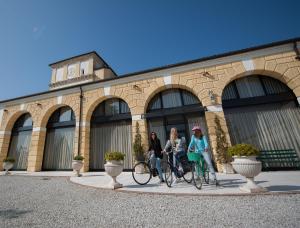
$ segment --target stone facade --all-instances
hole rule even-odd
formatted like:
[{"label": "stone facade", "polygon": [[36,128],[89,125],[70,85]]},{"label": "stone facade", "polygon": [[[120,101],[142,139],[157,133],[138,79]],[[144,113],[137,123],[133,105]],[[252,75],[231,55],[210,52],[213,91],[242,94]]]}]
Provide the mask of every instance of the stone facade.
[{"label": "stone facade", "polygon": [[[35,95],[10,101],[5,101],[0,103],[1,116],[0,123],[0,166],[2,169],[2,161],[7,155],[10,139],[10,135],[15,121],[23,114],[28,112],[32,116],[33,122],[33,126],[32,137],[28,159],[28,171],[40,171],[42,166],[47,122],[52,113],[60,107],[65,106],[71,107],[75,114],[76,118],[76,127],[74,151],[75,156],[78,152],[78,144],[79,128],[81,131],[81,149],[80,153],[85,157],[84,164],[84,171],[88,171],[89,166],[90,122],[92,114],[97,105],[109,98],[121,98],[127,103],[131,112],[132,118],[133,136],[135,133],[135,123],[139,122],[143,141],[145,146],[147,145],[148,132],[146,120],[142,118],[147,108],[149,101],[153,98],[155,94],[168,88],[181,88],[189,91],[199,98],[202,103],[208,110],[205,115],[207,123],[210,142],[214,155],[216,151],[216,142],[214,116],[218,115],[221,121],[221,125],[227,136],[228,141],[230,144],[230,139],[222,107],[222,93],[226,85],[238,78],[258,74],[273,77],[279,80],[288,86],[299,99],[300,95],[300,61],[296,59],[296,53],[290,48],[287,52],[284,49],[270,55],[267,49],[264,55],[260,54],[250,53],[248,57],[241,56],[236,60],[231,56],[218,59],[212,60],[175,67],[164,70],[158,70],[147,73],[135,74],[124,78],[120,77],[113,80],[106,80],[91,84],[81,86],[83,91],[82,112],[82,122],[79,124],[80,102],[80,93],[79,86],[57,91],[53,90],[51,92],[40,95]],[[213,92],[215,100],[211,99],[209,91]],[[218,164],[218,168],[220,171],[223,167]]]}]

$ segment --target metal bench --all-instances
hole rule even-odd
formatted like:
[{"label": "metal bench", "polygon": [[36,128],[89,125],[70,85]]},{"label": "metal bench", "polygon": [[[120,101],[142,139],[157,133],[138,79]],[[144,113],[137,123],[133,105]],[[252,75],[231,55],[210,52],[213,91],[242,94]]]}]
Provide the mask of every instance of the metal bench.
[{"label": "metal bench", "polygon": [[300,161],[299,157],[297,153],[294,149],[288,149],[284,150],[266,150],[260,151],[260,155],[256,159],[262,162],[262,170],[265,171],[286,170],[300,170]]}]

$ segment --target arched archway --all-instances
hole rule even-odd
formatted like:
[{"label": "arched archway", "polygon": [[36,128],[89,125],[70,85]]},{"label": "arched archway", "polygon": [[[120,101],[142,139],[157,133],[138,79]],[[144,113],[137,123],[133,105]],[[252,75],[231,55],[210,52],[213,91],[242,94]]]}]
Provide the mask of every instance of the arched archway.
[{"label": "arched archway", "polygon": [[132,119],[130,110],[127,103],[123,100],[119,98],[111,98],[101,102],[94,110],[92,114],[91,120],[90,137],[90,147],[89,166],[89,170],[104,170],[104,154],[109,151],[117,151],[125,153],[126,155],[124,163],[124,168],[128,169],[132,168]]},{"label": "arched archway", "polygon": [[8,153],[8,157],[12,157],[16,160],[13,167],[13,170],[27,170],[28,155],[31,141],[31,137],[32,133],[33,123],[31,115],[29,113],[25,113],[20,116],[16,121],[13,126],[12,131],[9,147]]},{"label": "arched archway", "polygon": [[291,89],[279,80],[270,77],[259,75],[253,75],[234,80],[225,87],[222,96],[222,102],[226,120],[231,138],[232,144],[243,143],[249,143],[255,145],[258,149],[263,150],[295,149],[300,155],[300,147],[299,143],[300,133],[300,112],[295,95]]},{"label": "arched archway", "polygon": [[53,112],[48,121],[47,126],[46,142],[45,143],[42,170],[72,170],[72,164],[74,143],[75,125],[75,116],[73,111],[69,106],[65,106],[60,108]]},{"label": "arched archway", "polygon": [[207,136],[207,128],[204,113],[205,110],[198,98],[190,92],[186,90],[180,89],[167,89],[155,95],[150,101],[148,105],[147,110],[145,117],[147,118],[149,132],[156,132],[161,141],[164,146],[169,136],[170,129],[173,127],[176,127],[180,136],[185,137],[187,141],[190,139],[192,132],[191,133],[192,126],[196,125],[200,125],[203,131]]}]

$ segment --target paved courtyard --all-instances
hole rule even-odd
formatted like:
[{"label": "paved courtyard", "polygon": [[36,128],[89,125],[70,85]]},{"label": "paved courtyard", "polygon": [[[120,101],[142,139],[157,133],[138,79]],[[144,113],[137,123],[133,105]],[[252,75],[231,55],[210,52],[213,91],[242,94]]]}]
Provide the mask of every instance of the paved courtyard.
[{"label": "paved courtyard", "polygon": [[299,227],[300,219],[300,194],[287,194],[240,196],[191,196],[148,194],[139,194],[131,192],[121,192],[83,186],[70,182],[68,177],[23,176],[14,175],[10,176],[0,176],[0,227],[109,227],[223,227]]}]

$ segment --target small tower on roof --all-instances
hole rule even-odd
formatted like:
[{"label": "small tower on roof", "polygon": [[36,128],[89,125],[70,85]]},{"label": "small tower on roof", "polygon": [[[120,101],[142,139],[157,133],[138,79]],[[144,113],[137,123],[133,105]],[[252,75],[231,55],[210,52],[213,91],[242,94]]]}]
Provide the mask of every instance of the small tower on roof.
[{"label": "small tower on roof", "polygon": [[96,51],[91,52],[80,55],[66,59],[50,64],[49,65],[52,69],[52,74],[51,81],[49,85],[50,90],[55,89],[71,86],[79,84],[83,84],[88,82],[99,81],[111,78],[117,77],[117,74],[113,70],[97,53]]}]

